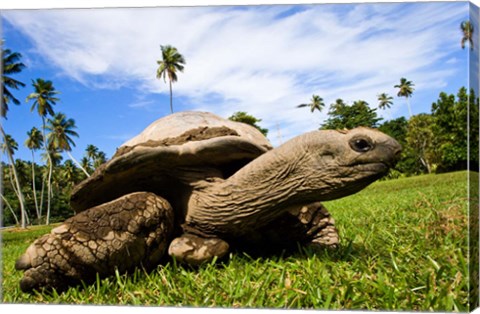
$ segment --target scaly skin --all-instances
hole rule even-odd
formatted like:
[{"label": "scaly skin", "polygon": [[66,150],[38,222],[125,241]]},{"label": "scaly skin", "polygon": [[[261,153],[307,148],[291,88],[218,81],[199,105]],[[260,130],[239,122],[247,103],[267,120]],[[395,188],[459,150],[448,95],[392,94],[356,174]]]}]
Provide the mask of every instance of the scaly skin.
[{"label": "scaly skin", "polygon": [[55,228],[49,233],[36,240],[16,262],[16,269],[25,271],[24,276],[20,283],[22,291],[29,291],[46,287],[61,290],[81,280],[88,283],[95,279],[97,273],[102,277],[113,275],[116,268],[121,273],[131,270],[141,265],[148,269],[157,265],[164,254],[169,243],[174,223],[173,210],[167,201],[151,193],[138,192],[126,195],[114,201],[89,209],[67,220],[61,225]]}]

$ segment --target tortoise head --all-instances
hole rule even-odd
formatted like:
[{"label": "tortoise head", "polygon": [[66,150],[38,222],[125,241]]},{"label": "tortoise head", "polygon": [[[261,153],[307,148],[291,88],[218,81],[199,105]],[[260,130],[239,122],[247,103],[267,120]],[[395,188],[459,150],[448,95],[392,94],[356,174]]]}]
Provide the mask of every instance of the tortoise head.
[{"label": "tortoise head", "polygon": [[303,138],[299,138],[303,145],[307,158],[302,170],[311,181],[308,185],[314,190],[318,187],[327,187],[322,194],[326,195],[328,199],[336,199],[357,192],[376,180],[386,175],[389,171],[399,160],[402,148],[398,142],[389,136],[377,130],[363,127],[350,130],[330,130],[316,131],[305,134]]}]

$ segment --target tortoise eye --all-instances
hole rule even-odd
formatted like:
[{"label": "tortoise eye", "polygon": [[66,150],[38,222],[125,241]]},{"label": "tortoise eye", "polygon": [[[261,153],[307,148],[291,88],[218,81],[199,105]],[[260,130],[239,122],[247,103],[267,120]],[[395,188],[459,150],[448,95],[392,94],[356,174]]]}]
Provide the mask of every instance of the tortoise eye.
[{"label": "tortoise eye", "polygon": [[373,150],[373,144],[370,139],[360,138],[355,138],[350,141],[350,145],[352,149],[358,152],[363,153],[371,150],[372,148]]}]

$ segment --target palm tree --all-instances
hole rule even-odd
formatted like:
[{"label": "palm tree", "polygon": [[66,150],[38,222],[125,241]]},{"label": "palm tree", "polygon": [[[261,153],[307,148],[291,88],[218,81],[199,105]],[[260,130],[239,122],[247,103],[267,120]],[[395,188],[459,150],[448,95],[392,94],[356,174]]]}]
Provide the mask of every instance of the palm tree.
[{"label": "palm tree", "polygon": [[407,80],[406,78],[401,78],[400,83],[400,84],[394,86],[395,88],[399,88],[399,90],[397,94],[398,97],[405,97],[406,99],[407,104],[409,112],[409,116],[412,117],[412,114],[409,99],[413,93],[414,90],[412,82]]},{"label": "palm tree", "polygon": [[162,54],[162,60],[157,60],[158,67],[156,77],[158,79],[163,78],[166,84],[166,77],[168,76],[169,81],[170,93],[170,105],[171,113],[173,113],[172,94],[172,82],[176,82],[178,80],[176,72],[178,71],[183,72],[185,61],[184,57],[178,52],[176,48],[169,45],[164,46],[160,46]]},{"label": "palm tree", "polygon": [[32,112],[36,107],[39,115],[44,120],[47,115],[53,116],[54,112],[53,107],[59,99],[54,96],[60,92],[56,91],[51,81],[46,81],[40,78],[35,81],[32,80],[32,85],[34,88],[34,92],[27,96],[26,100],[27,102],[32,99],[34,99],[34,102],[31,108]]},{"label": "palm tree", "polygon": [[[51,182],[53,167],[51,155],[48,151],[48,144],[47,139],[45,133],[46,124],[45,119],[47,115],[53,116],[54,112],[53,107],[59,99],[54,96],[60,92],[56,91],[51,81],[46,81],[40,78],[35,81],[32,80],[32,84],[34,88],[34,92],[27,96],[26,100],[27,102],[32,99],[34,99],[34,102],[31,108],[32,112],[36,107],[39,115],[42,119],[42,131],[44,148],[46,153],[47,158],[49,167],[49,172],[47,186],[48,191],[47,194],[47,217],[50,211],[52,190],[51,187]],[[47,219],[47,225],[48,223],[48,217]]]},{"label": "palm tree", "polygon": [[321,111],[325,105],[322,98],[321,97],[317,95],[313,95],[312,98],[308,104],[301,104],[297,106],[297,108],[308,107],[309,107],[312,113],[316,110],[318,110],[320,113]]},{"label": "palm tree", "polygon": [[471,51],[472,50],[474,49],[473,36],[474,28],[471,22],[469,21],[464,21],[460,24],[460,28],[463,36],[461,40],[461,46],[463,50],[465,48],[465,44],[468,42],[470,46]]},{"label": "palm tree", "polygon": [[9,135],[4,133],[3,128],[0,128],[3,136],[4,141],[1,146],[2,151],[7,155],[11,167],[11,171],[13,174],[14,183],[13,181],[12,184],[13,189],[19,200],[20,207],[21,221],[21,227],[25,229],[26,225],[27,215],[25,205],[25,199],[22,192],[17,171],[15,165],[14,161],[13,156],[16,150],[18,150],[18,143]]},{"label": "palm tree", "polygon": [[330,111],[335,112],[335,111],[339,111],[343,108],[346,107],[346,102],[345,104],[344,100],[339,98],[340,99],[336,99],[335,103],[332,103],[330,106]]},{"label": "palm tree", "polygon": [[35,177],[36,179],[35,172],[35,161],[34,154],[36,150],[40,149],[43,145],[43,137],[41,131],[35,127],[34,127],[27,133],[28,137],[26,141],[25,140],[25,145],[31,150],[32,154],[32,181],[33,195],[37,216],[40,221],[41,215],[41,211],[38,204],[36,192]]},{"label": "palm tree", "polygon": [[2,67],[3,71],[2,76],[2,83],[3,95],[1,104],[0,109],[0,117],[6,118],[8,110],[8,106],[9,102],[13,102],[14,104],[19,105],[20,101],[13,96],[9,88],[18,90],[20,86],[24,88],[25,84],[17,80],[13,79],[10,75],[20,73],[25,67],[25,65],[19,61],[21,58],[21,54],[7,49],[2,49]]},{"label": "palm tree", "polygon": [[[8,104],[11,102],[19,106],[20,101],[14,97],[10,90],[11,89],[18,89],[25,86],[25,84],[17,80],[13,79],[10,75],[20,73],[25,67],[25,65],[19,61],[21,58],[21,54],[7,49],[2,49],[2,97],[0,105],[0,117],[7,118]],[[21,227],[25,229],[27,217],[25,205],[25,199],[22,192],[15,165],[13,158],[14,150],[18,149],[18,145],[10,136],[6,134],[2,126],[0,124],[0,132],[3,140],[2,147],[3,150],[7,155],[15,180],[14,190],[19,200],[21,212]],[[3,45],[3,40],[1,44]]]},{"label": "palm tree", "polygon": [[86,156],[90,161],[94,162],[96,158],[99,151],[98,147],[92,144],[88,144],[85,151],[86,152]]},{"label": "palm tree", "polygon": [[378,108],[381,109],[390,108],[393,103],[393,97],[392,97],[385,93],[381,93],[383,94],[378,95],[378,99],[379,103]]},{"label": "palm tree", "polygon": [[78,181],[78,177],[77,168],[74,163],[70,160],[68,160],[64,162],[61,175],[62,175],[62,178],[66,181],[68,186],[71,187]]},{"label": "palm tree", "polygon": [[96,159],[95,157],[94,163],[93,165],[95,169],[106,162],[106,154],[104,152],[100,151],[97,154]]},{"label": "palm tree", "polygon": [[91,170],[92,168],[92,164],[90,160],[87,156],[84,156],[80,161],[82,168],[86,169],[88,171],[93,171]]},{"label": "palm tree", "polygon": [[50,145],[50,149],[47,155],[47,152],[41,153],[42,161],[46,162],[50,159],[51,159],[53,167],[55,167],[59,166],[63,159],[63,157],[60,151],[59,150],[54,148]]},{"label": "palm tree", "polygon": [[48,135],[49,144],[51,150],[65,151],[71,160],[89,177],[89,174],[71,154],[72,146],[76,145],[71,137],[73,136],[78,137],[78,133],[72,130],[76,128],[74,119],[67,119],[64,113],[58,113],[52,118],[54,119],[49,119],[49,123],[46,127],[50,132]]}]

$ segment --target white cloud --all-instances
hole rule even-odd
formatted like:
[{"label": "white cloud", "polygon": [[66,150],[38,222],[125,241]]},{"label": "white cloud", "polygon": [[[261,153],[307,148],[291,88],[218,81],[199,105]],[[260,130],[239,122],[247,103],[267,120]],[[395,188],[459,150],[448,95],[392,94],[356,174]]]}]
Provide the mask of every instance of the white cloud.
[{"label": "white cloud", "polygon": [[[125,85],[138,86],[139,93],[168,93],[168,88],[155,78],[156,60],[160,58],[159,44],[172,44],[186,57],[187,65],[175,86],[175,95],[189,98],[193,107],[183,109],[204,109],[226,116],[236,111],[246,111],[263,119],[262,125],[285,138],[318,127],[326,113],[312,115],[308,110],[296,109],[296,105],[310,99],[312,94],[320,94],[328,105],[339,97],[349,101],[363,99],[375,106],[377,93],[386,92],[394,95],[393,85],[398,83],[400,77],[407,77],[415,82],[417,88],[434,89],[442,87],[459,69],[449,54],[458,47],[459,34],[457,21],[466,16],[468,7],[453,3],[426,3],[410,5],[401,4],[337,5],[323,5],[303,6],[295,12],[296,7],[283,6],[171,8],[22,11],[10,11],[4,15],[9,22],[19,28],[35,42],[38,51],[67,75],[92,88],[118,88]],[[142,100],[130,106],[136,108],[148,108],[149,100]],[[277,135],[270,138],[275,143]]]},{"label": "white cloud", "polygon": [[139,101],[129,104],[128,107],[133,108],[146,108],[152,106],[150,105],[154,105],[154,101],[152,100],[148,100],[150,101]]}]

